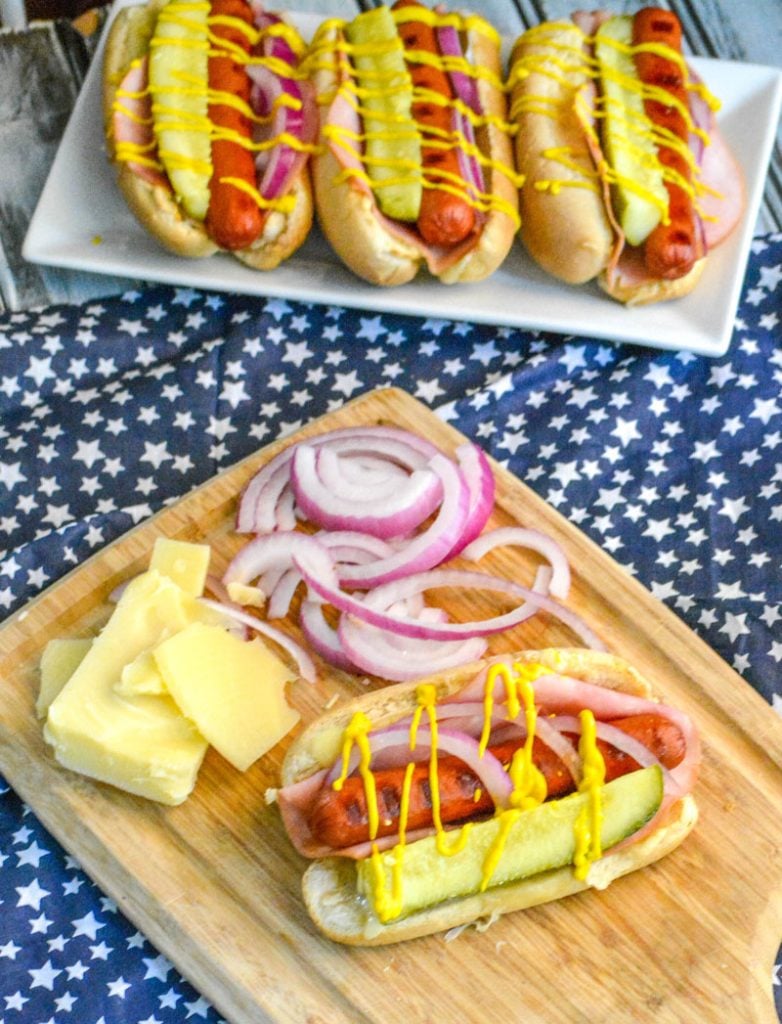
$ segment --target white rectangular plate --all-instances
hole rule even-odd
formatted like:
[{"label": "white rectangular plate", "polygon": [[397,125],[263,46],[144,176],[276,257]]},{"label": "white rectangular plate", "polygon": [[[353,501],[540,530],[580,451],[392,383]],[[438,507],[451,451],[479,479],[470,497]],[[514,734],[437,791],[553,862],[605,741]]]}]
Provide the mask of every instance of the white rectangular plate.
[{"label": "white rectangular plate", "polygon": [[[630,310],[605,297],[595,285],[574,288],[561,284],[537,268],[517,242],[502,268],[483,283],[448,287],[424,275],[404,287],[386,289],[365,284],[341,264],[316,228],[300,251],[276,271],[264,273],[250,270],[225,253],[203,260],[189,260],[169,254],[135,221],[117,188],[102,144],[101,75],[104,35],[77,102],[26,237],[23,254],[31,262],[172,284],[357,307],[379,312],[391,312],[580,335],[719,356],[728,349],[782,100],[782,72],[776,68],[693,58],[693,66],[723,103],[719,125],[745,171],[747,208],[740,226],[712,255],[697,289],[683,300]],[[297,19],[303,32],[310,33],[318,18],[308,14]],[[112,13],[132,1],[118,0]]]}]

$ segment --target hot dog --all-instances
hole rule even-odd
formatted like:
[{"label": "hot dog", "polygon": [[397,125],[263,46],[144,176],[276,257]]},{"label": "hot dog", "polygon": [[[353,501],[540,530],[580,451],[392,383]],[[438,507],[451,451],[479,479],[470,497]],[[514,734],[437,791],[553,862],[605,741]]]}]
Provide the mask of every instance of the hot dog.
[{"label": "hot dog", "polygon": [[352,22],[329,20],[316,33],[308,57],[320,112],[320,148],[312,163],[318,221],[337,255],[358,275],[374,284],[399,285],[411,280],[423,266],[445,283],[481,280],[493,272],[509,252],[518,223],[518,194],[501,73],[499,36],[484,18],[438,13],[415,0],[399,0],[391,9],[382,6],[357,16]]},{"label": "hot dog", "polygon": [[305,47],[294,27],[246,0],[153,0],[144,6],[122,8],[111,25],[104,61],[104,113],[109,157],[115,165],[119,187],[137,218],[167,249],[181,256],[204,257],[224,249],[254,269],[271,270],[303,244],[313,221],[313,205],[308,163],[314,144],[316,118],[312,88],[298,67]]},{"label": "hot dog", "polygon": [[511,118],[518,127],[515,142],[517,163],[525,178],[521,193],[522,240],[533,260],[566,283],[581,284],[594,279],[611,296],[629,305],[672,299],[689,293],[698,282],[710,250],[730,234],[744,211],[744,188],[740,168],[719,134],[713,113],[719,105],[688,66],[682,54],[681,26],[674,12],[647,7],[631,17],[579,12],[571,22],[548,22],[527,31],[514,45],[510,64]]},{"label": "hot dog", "polygon": [[304,902],[317,927],[336,942],[375,946],[425,935],[606,885],[618,877],[654,861],[675,848],[693,828],[698,816],[692,792],[701,759],[697,732],[687,715],[653,698],[648,683],[625,662],[607,653],[561,648],[506,655],[414,683],[400,684],[368,695],[315,721],[292,743],[282,768],[282,786],[276,794],[284,825],[297,851],[312,860],[303,877]]}]

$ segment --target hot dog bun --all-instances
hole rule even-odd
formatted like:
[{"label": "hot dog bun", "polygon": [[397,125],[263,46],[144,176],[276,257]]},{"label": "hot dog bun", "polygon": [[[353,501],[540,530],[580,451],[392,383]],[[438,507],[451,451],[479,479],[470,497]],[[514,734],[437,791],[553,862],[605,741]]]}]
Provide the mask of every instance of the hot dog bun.
[{"label": "hot dog bun", "polygon": [[[514,143],[517,165],[524,178],[520,198],[522,242],[530,255],[544,270],[568,284],[580,285],[593,280],[612,298],[631,306],[675,299],[689,294],[698,283],[708,258],[704,253],[680,276],[656,276],[645,268],[643,246],[624,245],[614,210],[616,198],[602,134],[607,112],[616,108],[596,99],[596,59],[587,53],[595,30],[610,17],[603,12],[576,15],[579,23],[548,22],[526,32],[515,42],[510,61],[511,98],[509,115],[518,128]],[[728,185],[728,194],[715,204],[726,230],[718,232],[711,223],[705,225],[710,244],[715,244],[731,230],[743,209],[743,184],[739,169],[712,121],[708,129],[727,166],[721,185]],[[704,164],[696,190],[701,206],[709,206],[709,197],[724,190],[713,188]]]},{"label": "hot dog bun", "polygon": [[[121,158],[116,133],[118,101],[118,91],[132,65],[147,58],[159,15],[168,0],[151,0],[147,4],[125,7],[118,12],[111,25],[106,43],[103,70],[103,108],[108,157],[114,164],[119,188],[136,218],[166,249],[177,255],[192,258],[205,258],[222,250],[210,236],[203,221],[188,215],[164,174],[153,172],[147,176],[138,173],[138,167],[130,160]],[[295,198],[291,211],[270,210],[261,234],[251,246],[231,251],[233,256],[256,270],[272,270],[297,250],[307,237],[313,221],[314,209],[309,171],[305,165],[293,178],[288,193]]]},{"label": "hot dog bun", "polygon": [[[330,133],[341,118],[339,88],[349,77],[334,60],[318,59],[314,65],[313,78],[320,105],[322,145],[311,161],[318,222],[336,254],[355,274],[375,285],[394,286],[410,282],[424,266],[447,285],[482,280],[498,268],[511,248],[517,225],[518,190],[513,179],[513,146],[504,127],[507,105],[502,89],[498,85],[502,71],[499,46],[492,36],[493,30],[479,31],[468,21],[462,34],[471,65],[486,71],[475,79],[482,110],[488,122],[476,128],[476,143],[484,156],[485,194],[494,198],[478,234],[448,250],[427,245],[411,225],[394,225],[380,215],[372,192],[344,173],[344,144],[329,143]],[[320,53],[336,52],[344,47],[344,30],[338,23],[327,24],[315,42]]]},{"label": "hot dog bun", "polygon": [[[332,940],[351,945],[380,945],[415,938],[555,900],[591,888],[603,888],[617,878],[653,862],[676,848],[693,828],[697,819],[697,806],[690,793],[669,803],[656,817],[651,828],[647,828],[592,864],[586,881],[578,881],[571,867],[552,870],[426,909],[383,925],[366,899],[356,896],[356,860],[334,856],[313,861],[303,874],[302,889],[307,910],[318,928]],[[283,786],[300,782],[339,759],[344,731],[356,711],[363,711],[369,715],[375,728],[385,726],[412,712],[416,705],[416,688],[423,682],[435,683],[439,700],[457,693],[491,662],[474,662],[428,680],[399,684],[360,698],[329,712],[308,726],[289,749],[282,768]],[[654,699],[649,685],[631,665],[610,654],[582,649],[552,649],[517,653],[503,657],[523,664],[547,666],[557,674],[645,699]]]}]

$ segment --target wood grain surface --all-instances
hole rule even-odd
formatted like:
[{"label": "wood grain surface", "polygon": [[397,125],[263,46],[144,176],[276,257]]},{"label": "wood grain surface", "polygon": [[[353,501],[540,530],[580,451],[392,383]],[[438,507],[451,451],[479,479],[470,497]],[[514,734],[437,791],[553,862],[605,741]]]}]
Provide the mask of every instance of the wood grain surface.
[{"label": "wood grain surface", "polygon": [[[244,541],[231,531],[239,492],[251,475],[293,436],[253,455],[110,545],[10,619],[0,631],[0,770],[36,814],[118,906],[233,1024],[420,1024],[446,1021],[563,1024],[629,1021],[662,1024],[776,1022],[769,984],[782,926],[782,722],[746,683],[628,573],[519,481],[495,465],[498,489],[493,525],[516,523],[543,528],[565,547],[575,571],[570,603],[597,629],[611,650],[627,658],[649,678],[659,695],[695,718],[704,742],[704,762],[696,793],[701,815],[696,831],[670,856],[608,888],[502,918],[486,930],[469,929],[449,943],[439,936],[367,951],[334,945],[314,931],[300,899],[300,876],[306,863],[293,852],[265,791],[276,783],[287,740],[242,776],[210,750],[193,795],[179,808],[165,808],[59,769],[44,743],[34,711],[40,651],[51,637],[91,634],[108,618],[110,590],[146,565],[155,535],[211,542],[214,570],[220,571]],[[464,438],[410,396],[392,389],[367,394],[301,430],[296,438],[342,426],[387,423],[412,429],[452,452]],[[361,682],[322,665],[318,684],[295,683],[291,699],[309,721],[328,701],[364,690]],[[553,620],[541,616],[492,641],[492,650],[572,644],[575,638]],[[530,580],[535,558],[506,549],[486,558],[492,570]],[[455,618],[491,614],[493,600],[447,594]]]}]

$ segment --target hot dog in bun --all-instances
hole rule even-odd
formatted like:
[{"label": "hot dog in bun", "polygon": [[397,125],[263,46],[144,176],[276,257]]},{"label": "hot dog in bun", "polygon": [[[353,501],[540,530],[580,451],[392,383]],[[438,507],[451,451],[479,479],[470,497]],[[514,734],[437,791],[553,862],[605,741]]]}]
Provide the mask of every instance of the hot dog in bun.
[{"label": "hot dog in bun", "polygon": [[501,73],[499,36],[482,17],[439,13],[414,0],[400,0],[391,8],[378,6],[347,23],[336,19],[325,22],[313,38],[309,59],[320,115],[320,148],[312,162],[318,220],[335,252],[356,274],[374,284],[397,285],[410,281],[423,266],[445,283],[479,281],[493,272],[508,254],[518,223],[518,194]]},{"label": "hot dog in bun", "polygon": [[531,256],[546,270],[567,283],[580,284],[595,278],[606,292],[623,303],[639,304],[680,297],[695,288],[710,250],[725,238],[739,220],[745,203],[742,175],[715,123],[716,102],[682,56],[681,23],[672,11],[647,7],[633,15],[577,12],[571,22],[546,22],[524,33],[514,47],[510,63],[511,118],[518,126],[515,143],[518,168],[526,177],[521,193],[522,239]]},{"label": "hot dog in bun", "polygon": [[114,19],[107,41],[104,68],[104,108],[109,156],[116,166],[119,187],[137,218],[167,249],[181,256],[204,257],[225,249],[255,269],[272,269],[294,252],[307,236],[314,216],[307,162],[314,143],[315,113],[312,89],[298,67],[305,46],[295,29],[278,16],[244,0],[152,0],[148,4],[123,8]]},{"label": "hot dog in bun", "polygon": [[303,876],[304,903],[318,928],[335,941],[357,945],[377,945],[413,938],[561,898],[590,887],[603,888],[618,877],[659,859],[677,846],[694,826],[698,811],[691,794],[700,762],[699,739],[687,715],[654,699],[646,682],[625,662],[609,654],[587,650],[561,649],[523,652],[465,666],[446,675],[386,688],[326,714],[308,727],[288,749],[277,799],[286,828],[296,850],[313,861]]}]

